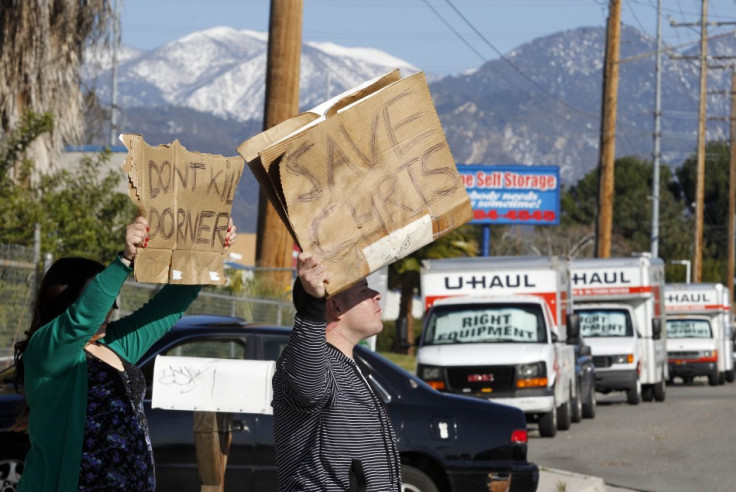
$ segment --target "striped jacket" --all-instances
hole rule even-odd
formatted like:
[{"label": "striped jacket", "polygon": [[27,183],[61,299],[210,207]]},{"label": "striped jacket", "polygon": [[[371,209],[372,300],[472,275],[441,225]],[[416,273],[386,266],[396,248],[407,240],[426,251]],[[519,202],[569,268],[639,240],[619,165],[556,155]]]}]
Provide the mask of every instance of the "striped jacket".
[{"label": "striped jacket", "polygon": [[[400,490],[400,462],[395,436],[384,404],[370,388],[354,361],[326,342],[323,304],[322,313],[315,316],[314,305],[310,313],[302,314],[298,304],[294,327],[288,345],[277,362],[277,368],[273,380],[274,433],[279,491],[340,491],[357,490],[386,492]],[[311,298],[314,304],[320,304],[318,300]]]}]

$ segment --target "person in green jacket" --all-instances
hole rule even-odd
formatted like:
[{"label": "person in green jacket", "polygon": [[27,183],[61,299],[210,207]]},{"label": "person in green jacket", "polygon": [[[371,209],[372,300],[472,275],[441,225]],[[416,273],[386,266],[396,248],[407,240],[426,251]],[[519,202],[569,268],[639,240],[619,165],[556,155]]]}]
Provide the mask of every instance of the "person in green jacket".
[{"label": "person in green jacket", "polygon": [[[138,248],[146,247],[148,242],[148,221],[138,216],[126,229],[124,250],[106,267],[95,261],[78,257],[62,258],[55,262],[44,276],[36,297],[32,323],[25,339],[15,344],[16,382],[22,382],[28,408],[15,427],[27,429],[31,444],[17,490],[34,492],[99,490],[112,491],[155,491],[154,463],[151,444],[142,402],[146,389],[145,379],[135,364],[180,318],[197,296],[202,286],[167,284],[153,298],[133,313],[115,321],[111,321],[117,297],[132,268]],[[236,229],[231,219],[224,247],[234,244]]]}]

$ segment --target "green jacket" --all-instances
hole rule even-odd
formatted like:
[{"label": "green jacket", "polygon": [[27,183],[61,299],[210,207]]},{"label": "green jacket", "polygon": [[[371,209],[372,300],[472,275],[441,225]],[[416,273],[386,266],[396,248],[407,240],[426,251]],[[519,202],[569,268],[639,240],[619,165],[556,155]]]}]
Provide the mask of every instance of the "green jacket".
[{"label": "green jacket", "polygon": [[[25,369],[24,386],[30,412],[28,426],[31,448],[26,457],[24,469],[18,491],[77,491],[87,409],[88,375],[84,346],[97,331],[105,319],[124,282],[132,270],[117,258],[90,282],[80,297],[62,314],[36,331],[31,337],[23,356]],[[156,296],[135,312],[108,325],[106,335],[100,342],[105,344],[132,363],[137,362],[153,344],[168,331],[183,314],[200,292],[200,286],[165,285]]]}]

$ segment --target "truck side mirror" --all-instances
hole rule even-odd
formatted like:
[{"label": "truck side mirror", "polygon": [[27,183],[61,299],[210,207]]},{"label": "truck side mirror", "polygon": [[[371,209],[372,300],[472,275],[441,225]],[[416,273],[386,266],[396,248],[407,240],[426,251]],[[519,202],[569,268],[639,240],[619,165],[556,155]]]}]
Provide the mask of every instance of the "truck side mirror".
[{"label": "truck side mirror", "polygon": [[567,315],[567,343],[576,343],[579,338],[580,334],[580,320],[578,314],[571,313]]},{"label": "truck side mirror", "polygon": [[652,321],[652,337],[655,341],[661,338],[661,333],[662,329],[661,320],[660,318],[653,318]]},{"label": "truck side mirror", "polygon": [[592,352],[590,346],[583,344],[580,347],[579,351],[579,355],[582,356],[588,356],[592,355]]}]

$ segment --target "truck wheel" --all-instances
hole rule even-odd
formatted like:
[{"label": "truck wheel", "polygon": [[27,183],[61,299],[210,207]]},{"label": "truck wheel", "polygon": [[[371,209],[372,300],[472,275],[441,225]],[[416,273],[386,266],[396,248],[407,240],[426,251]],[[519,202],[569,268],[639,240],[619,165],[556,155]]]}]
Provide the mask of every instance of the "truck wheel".
[{"label": "truck wheel", "polygon": [[581,388],[578,384],[576,395],[575,397],[570,399],[571,417],[571,421],[575,423],[579,423],[582,419],[582,401]]},{"label": "truck wheel", "polygon": [[430,477],[418,469],[402,463],[402,483],[401,492],[438,492],[438,489]]},{"label": "truck wheel", "polygon": [[715,370],[709,374],[708,375],[708,384],[711,386],[716,386],[718,385],[719,373],[716,368],[716,370]]},{"label": "truck wheel", "polygon": [[646,402],[651,402],[653,399],[653,389],[652,385],[643,385],[642,390],[642,400]]},{"label": "truck wheel", "polygon": [[595,417],[596,411],[597,402],[595,392],[593,388],[590,389],[589,396],[586,400],[582,405],[582,414],[584,418],[591,419]]},{"label": "truck wheel", "polygon": [[570,399],[558,407],[557,414],[557,425],[559,430],[569,430],[571,426],[571,404]]},{"label": "truck wheel", "polygon": [[665,383],[664,378],[657,383],[653,387],[654,398],[656,402],[661,402],[665,401],[666,393]]},{"label": "truck wheel", "polygon": [[553,407],[551,411],[544,414],[539,418],[539,431],[541,437],[553,437],[556,435],[558,427],[557,422],[557,408]]},{"label": "truck wheel", "polygon": [[720,372],[719,374],[718,381],[718,385],[724,385],[725,383],[725,372]]},{"label": "truck wheel", "polygon": [[736,368],[732,368],[732,369],[726,372],[726,374],[725,378],[727,382],[732,383],[736,380]]},{"label": "truck wheel", "polygon": [[631,405],[636,405],[640,403],[642,396],[642,389],[641,384],[639,380],[637,380],[635,385],[627,390],[627,403]]}]

